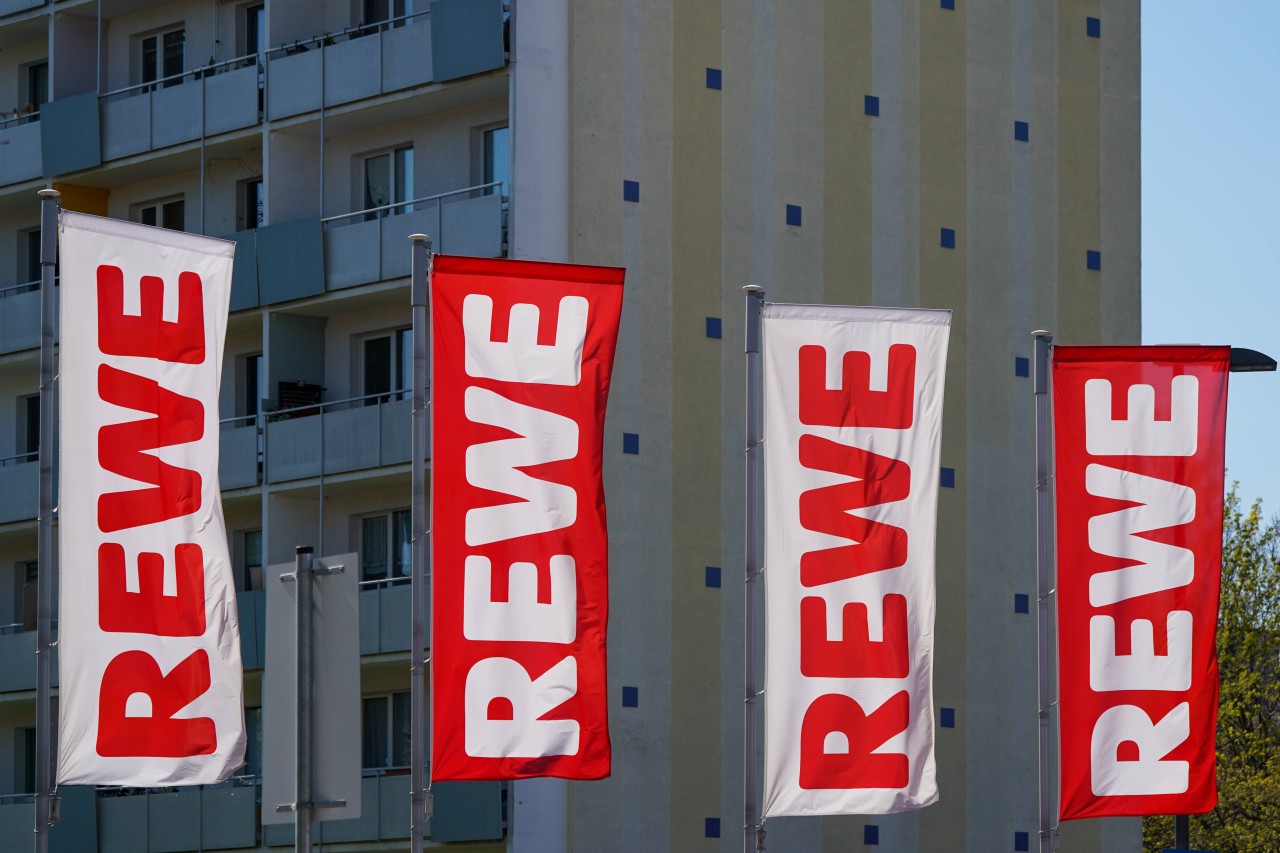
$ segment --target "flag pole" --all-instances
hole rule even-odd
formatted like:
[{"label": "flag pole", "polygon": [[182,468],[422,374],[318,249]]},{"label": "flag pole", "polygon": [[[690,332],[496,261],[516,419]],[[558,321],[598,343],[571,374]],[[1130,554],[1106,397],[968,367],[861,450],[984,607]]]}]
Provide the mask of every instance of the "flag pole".
[{"label": "flag pole", "polygon": [[1050,609],[1049,602],[1053,589],[1053,558],[1054,530],[1051,482],[1052,450],[1050,427],[1049,378],[1051,334],[1043,329],[1032,332],[1035,340],[1035,368],[1034,381],[1036,436],[1037,619],[1039,790],[1039,853],[1052,853],[1054,848],[1052,751],[1053,747],[1053,700],[1051,662]]},{"label": "flag pole", "polygon": [[411,293],[413,354],[411,403],[412,507],[411,592],[412,596],[411,677],[411,805],[410,821],[412,853],[423,853],[429,783],[425,782],[426,722],[425,686],[427,585],[428,531],[425,462],[427,454],[427,400],[429,333],[427,326],[428,279],[431,251],[431,238],[424,234],[412,234],[409,238],[411,242]]},{"label": "flag pole", "polygon": [[53,597],[52,592],[54,575],[52,529],[53,501],[53,467],[55,444],[54,413],[54,333],[56,304],[54,286],[59,202],[60,192],[52,189],[39,190],[41,209],[40,265],[41,269],[41,322],[39,410],[38,561],[37,576],[36,701],[36,741],[35,774],[36,800],[35,817],[36,853],[47,853],[49,846],[49,830],[58,817],[52,782],[53,768],[51,695],[51,674]]},{"label": "flag pole", "polygon": [[760,690],[757,679],[756,636],[757,588],[763,568],[761,494],[763,479],[762,434],[763,430],[761,346],[763,289],[755,284],[743,288],[745,297],[746,409],[746,483],[746,519],[744,606],[744,824],[743,853],[764,850],[765,837],[757,795],[760,785],[756,760]]}]

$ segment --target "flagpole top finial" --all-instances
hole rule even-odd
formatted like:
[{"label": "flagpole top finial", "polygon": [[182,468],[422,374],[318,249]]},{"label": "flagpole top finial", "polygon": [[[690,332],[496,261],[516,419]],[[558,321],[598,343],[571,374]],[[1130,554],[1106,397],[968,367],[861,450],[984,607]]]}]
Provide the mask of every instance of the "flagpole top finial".
[{"label": "flagpole top finial", "polygon": [[1050,337],[1052,336],[1050,331],[1041,329],[1043,330],[1036,330],[1032,332],[1033,337]]},{"label": "flagpole top finial", "polygon": [[410,234],[408,239],[412,242],[423,242],[428,241],[431,239],[429,235],[421,233],[413,233],[415,234]]},{"label": "flagpole top finial", "polygon": [[58,198],[62,194],[58,190],[50,188],[38,190],[38,195],[42,198]]},{"label": "flagpole top finial", "polygon": [[760,285],[750,284],[746,285],[742,288],[745,292],[751,293],[762,292],[764,290]]}]

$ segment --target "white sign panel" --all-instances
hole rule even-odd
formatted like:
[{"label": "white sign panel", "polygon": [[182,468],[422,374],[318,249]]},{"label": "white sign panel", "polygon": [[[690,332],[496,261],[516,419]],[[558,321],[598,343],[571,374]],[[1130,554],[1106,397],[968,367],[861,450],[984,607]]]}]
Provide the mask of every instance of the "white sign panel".
[{"label": "white sign panel", "polygon": [[935,608],[935,548],[940,426],[950,311],[766,304],[763,315],[763,353],[765,369],[766,565],[765,816],[890,813],[919,808],[936,801],[931,667]]},{"label": "white sign panel", "polygon": [[143,786],[212,783],[226,779],[243,761],[245,746],[237,607],[219,493],[219,393],[234,247],[230,242],[64,211],[60,216],[61,310],[60,379],[60,674],[59,783]]}]

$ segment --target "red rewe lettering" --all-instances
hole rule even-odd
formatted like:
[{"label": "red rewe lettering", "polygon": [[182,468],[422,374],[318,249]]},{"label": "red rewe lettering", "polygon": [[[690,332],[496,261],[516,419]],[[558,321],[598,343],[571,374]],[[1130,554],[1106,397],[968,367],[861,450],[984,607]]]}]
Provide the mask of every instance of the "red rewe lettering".
[{"label": "red rewe lettering", "polygon": [[164,557],[157,553],[141,553],[138,557],[138,593],[129,592],[126,587],[126,564],[124,548],[116,543],[104,543],[98,549],[99,624],[104,631],[146,633],[161,636],[201,636],[206,626],[203,552],[199,545],[187,543],[176,545],[174,556],[176,596],[163,595]]},{"label": "red rewe lettering", "polygon": [[854,544],[805,553],[801,559],[801,583],[810,587],[897,567],[907,562],[908,538],[905,531],[895,526],[852,515],[849,511],[906,499],[910,490],[910,470],[907,463],[813,435],[802,435],[799,441],[799,461],[806,468],[844,474],[856,480],[804,492],[800,497],[799,510],[800,523],[806,529],[852,540]]},{"label": "red rewe lettering", "polygon": [[909,783],[909,761],[904,753],[873,753],[895,735],[905,730],[909,722],[909,696],[905,690],[895,694],[870,715],[866,714],[855,699],[841,694],[826,694],[815,699],[806,710],[801,727],[799,785],[804,789],[903,788]]},{"label": "red rewe lettering", "polygon": [[807,677],[853,678],[857,677],[902,678],[909,674],[909,656],[907,602],[904,595],[890,594],[883,597],[883,641],[872,641],[869,637],[869,605],[857,602],[846,603],[842,609],[842,637],[837,640],[828,640],[827,603],[822,597],[808,596],[801,600],[800,662],[802,674]]},{"label": "red rewe lettering", "polygon": [[825,347],[816,345],[801,346],[799,350],[799,417],[801,423],[809,425],[877,427],[907,430],[912,425],[915,393],[916,348],[907,344],[893,344],[888,351],[888,383],[885,391],[870,390],[871,355],[865,352],[851,351],[844,354],[842,366],[842,388],[830,389],[826,386],[827,352]]},{"label": "red rewe lettering", "polygon": [[209,689],[211,683],[208,656],[203,649],[194,652],[165,675],[151,655],[141,651],[122,652],[107,665],[101,682],[97,752],[104,757],[184,757],[212,754],[217,746],[214,720],[204,717],[181,719],[174,716]]},{"label": "red rewe lettering", "polygon": [[202,480],[199,473],[167,464],[145,451],[195,441],[204,435],[204,408],[201,402],[164,389],[158,383],[106,365],[100,365],[98,375],[99,395],[103,401],[127,408],[149,413],[156,417],[104,426],[98,432],[98,460],[103,468],[126,478],[151,484],[150,488],[102,494],[98,500],[98,526],[104,533],[149,524],[194,513],[200,508]]},{"label": "red rewe lettering", "polygon": [[156,276],[142,276],[140,281],[141,315],[124,315],[124,280],[122,270],[117,266],[101,265],[97,269],[98,311],[98,344],[101,352],[111,355],[136,356],[183,364],[202,364],[205,358],[204,324],[202,284],[199,274],[181,271],[178,283],[178,313],[176,322],[163,321],[163,280]]}]

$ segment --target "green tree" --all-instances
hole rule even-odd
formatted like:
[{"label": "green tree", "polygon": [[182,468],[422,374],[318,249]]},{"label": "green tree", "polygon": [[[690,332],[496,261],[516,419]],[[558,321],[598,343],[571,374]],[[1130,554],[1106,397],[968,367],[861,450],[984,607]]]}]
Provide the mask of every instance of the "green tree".
[{"label": "green tree", "polygon": [[[1225,500],[1221,600],[1217,642],[1220,677],[1220,704],[1217,737],[1218,805],[1210,814],[1190,817],[1191,848],[1222,853],[1255,853],[1280,850],[1280,516],[1264,519],[1260,500],[1243,512],[1235,483]],[[1150,853],[1174,846],[1172,817],[1148,817],[1144,822],[1144,847]]]}]

